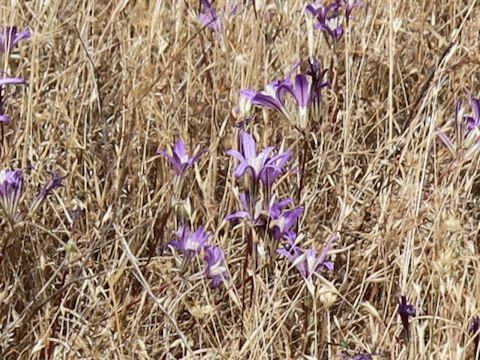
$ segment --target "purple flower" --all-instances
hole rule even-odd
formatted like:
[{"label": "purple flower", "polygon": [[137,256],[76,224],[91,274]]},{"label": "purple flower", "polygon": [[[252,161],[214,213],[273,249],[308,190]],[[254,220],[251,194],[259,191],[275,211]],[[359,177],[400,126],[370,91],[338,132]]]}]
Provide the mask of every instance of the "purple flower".
[{"label": "purple flower", "polygon": [[199,159],[207,150],[198,151],[194,156],[190,157],[186,150],[185,143],[181,140],[177,140],[171,155],[166,151],[161,150],[157,150],[157,154],[165,156],[168,159],[175,171],[177,176],[182,176],[188,168],[194,165]]},{"label": "purple flower", "polygon": [[23,191],[23,172],[20,170],[11,171],[7,170],[2,170],[0,173],[0,206],[7,217],[11,220],[15,219],[17,207]]},{"label": "purple flower", "polygon": [[288,152],[278,154],[274,160],[269,159],[270,166],[266,167],[260,176],[261,181],[266,187],[270,188],[273,184],[279,177],[285,173],[285,169],[286,165],[290,159],[292,154],[291,150],[286,151]]},{"label": "purple flower", "polygon": [[221,33],[223,31],[223,27],[222,23],[219,18],[217,12],[213,7],[209,0],[201,0],[201,4],[203,11],[198,16],[199,21],[205,26],[217,33]]},{"label": "purple flower", "polygon": [[291,199],[285,199],[285,200],[274,202],[270,208],[270,231],[272,238],[278,241],[284,239],[288,241],[292,244],[294,243],[297,234],[292,229],[303,212],[304,208],[300,207],[290,210],[282,211],[284,207],[285,207],[293,202]]},{"label": "purple flower", "polygon": [[399,300],[399,302],[398,313],[401,318],[402,323],[403,327],[403,333],[408,341],[410,337],[409,318],[412,317],[416,316],[416,312],[414,306],[408,303],[406,298],[405,296],[401,296]]},{"label": "purple flower", "polygon": [[246,132],[242,131],[240,133],[240,139],[241,151],[233,150],[228,150],[226,154],[234,157],[240,162],[235,171],[235,175],[238,179],[241,177],[249,170],[255,182],[261,181],[265,184],[267,180],[263,175],[269,168],[278,171],[282,171],[277,162],[286,156],[286,154],[278,154],[272,157],[269,157],[270,153],[274,150],[274,147],[268,147],[259,153],[257,155],[256,146],[256,142],[252,135]]},{"label": "purple flower", "polygon": [[364,2],[363,0],[343,0],[343,1],[345,8],[345,18],[347,23],[349,22],[351,18],[351,14],[354,9],[362,7],[365,11],[367,10],[367,6]]},{"label": "purple flower", "polygon": [[285,81],[283,80],[276,80],[271,83],[267,85],[264,91],[258,92],[252,91],[254,90],[245,89],[241,91],[241,95],[245,97],[250,100],[251,104],[258,106],[267,108],[279,112],[287,118],[291,118],[284,104],[284,94],[285,92],[282,86]]},{"label": "purple flower", "polygon": [[17,29],[14,25],[13,27],[7,27],[0,31],[0,52],[6,53],[10,51],[22,40],[27,39],[31,37],[31,31],[28,29],[24,30],[19,33],[18,34]]},{"label": "purple flower", "polygon": [[306,9],[317,21],[315,28],[324,32],[331,36],[333,40],[337,40],[341,38],[344,32],[343,28],[339,23],[339,21],[341,2],[337,0],[329,5],[324,5],[322,0],[318,0],[313,4],[307,5]]},{"label": "purple flower", "polygon": [[437,128],[437,135],[442,143],[446,146],[453,156],[456,156],[460,150],[466,150],[465,158],[467,158],[480,148],[480,100],[473,96],[471,96],[470,101],[473,112],[473,114],[462,116],[462,105],[461,101],[456,101],[455,106],[454,119],[449,123],[453,122],[453,130],[454,134],[453,139],[447,135],[446,131],[440,128]]},{"label": "purple flower", "polygon": [[292,95],[297,104],[298,108],[299,116],[300,120],[301,128],[305,128],[307,123],[308,112],[308,107],[310,106],[312,97],[311,94],[311,83],[305,74],[300,74],[296,75],[293,83],[289,82],[284,82],[280,87]]},{"label": "purple flower", "polygon": [[317,21],[315,28],[322,31],[331,36],[333,40],[338,40],[343,36],[344,30],[340,23],[341,22],[342,8],[344,8],[344,18],[347,24],[348,24],[351,18],[351,14],[355,8],[360,7],[366,8],[365,3],[361,0],[337,0],[326,6],[321,0],[317,0],[314,4],[307,5],[306,9]]},{"label": "purple flower", "polygon": [[6,85],[16,85],[25,84],[24,80],[20,78],[7,77],[5,78],[0,78],[0,123],[8,124],[11,120],[10,116],[6,115],[5,113],[5,109],[6,101],[8,97],[6,93]]},{"label": "purple flower", "polygon": [[480,317],[475,315],[471,321],[470,328],[469,327],[470,332],[474,337],[475,355],[477,355],[479,351],[480,339]]},{"label": "purple flower", "polygon": [[209,246],[205,248],[206,252],[204,258],[205,264],[206,262],[205,276],[212,281],[211,288],[217,288],[228,276],[224,261],[225,257],[224,252],[220,247],[216,246]]},{"label": "purple flower", "polygon": [[199,253],[206,247],[210,236],[201,226],[194,232],[190,231],[185,225],[179,230],[179,235],[177,240],[173,240],[169,243],[172,247],[182,252],[189,258]]},{"label": "purple flower", "polygon": [[480,100],[473,96],[471,96],[470,101],[473,112],[473,114],[464,116],[464,119],[468,133],[475,130],[480,128]]},{"label": "purple flower", "polygon": [[321,65],[319,59],[312,58],[308,60],[309,67],[308,74],[312,78],[311,95],[311,101],[319,104],[322,98],[321,92],[326,88],[330,86],[330,81],[323,80],[328,70],[322,70]]},{"label": "purple flower", "polygon": [[326,261],[326,258],[331,249],[333,242],[340,238],[336,235],[332,235],[320,255],[318,255],[316,249],[310,249],[306,250],[295,245],[290,246],[289,249],[284,248],[276,250],[278,253],[290,260],[300,273],[305,280],[309,279],[313,273],[317,272],[322,267],[332,271],[334,267],[334,263]]}]

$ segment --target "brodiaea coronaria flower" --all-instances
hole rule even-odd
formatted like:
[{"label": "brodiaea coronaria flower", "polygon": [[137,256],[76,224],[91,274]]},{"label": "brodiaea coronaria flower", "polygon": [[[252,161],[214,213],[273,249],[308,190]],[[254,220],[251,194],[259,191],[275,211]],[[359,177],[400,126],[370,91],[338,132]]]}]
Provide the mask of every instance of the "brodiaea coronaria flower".
[{"label": "brodiaea coronaria flower", "polygon": [[277,249],[277,252],[292,262],[305,280],[309,279],[313,273],[317,272],[322,267],[332,271],[334,267],[333,263],[326,260],[334,241],[340,238],[336,235],[332,235],[328,241],[325,247],[319,256],[315,249],[310,249],[306,250],[296,245],[293,245],[288,248]]},{"label": "brodiaea coronaria flower", "polygon": [[187,226],[183,226],[179,231],[179,235],[177,239],[170,242],[170,245],[174,248],[182,252],[189,258],[197,254],[206,247],[210,236],[201,226],[194,232],[190,231]]},{"label": "brodiaea coronaria flower", "polygon": [[[443,129],[437,128],[437,135],[442,143],[445,145],[452,155],[457,156],[461,150],[465,151],[464,157],[468,158],[477,152],[480,147],[480,100],[471,95],[470,99],[471,107],[473,112],[472,114],[463,116],[462,111],[463,113],[462,103],[456,100],[454,116]],[[453,128],[453,138],[446,134],[449,128]]]},{"label": "brodiaea coronaria flower", "polygon": [[206,252],[204,258],[205,264],[206,262],[205,276],[212,281],[212,287],[217,288],[227,277],[227,271],[224,262],[225,257],[224,252],[220,247],[216,246],[209,246],[205,248]]},{"label": "brodiaea coronaria flower", "polygon": [[330,36],[335,40],[340,39],[343,34],[344,30],[340,23],[340,9],[341,3],[337,0],[326,6],[321,0],[319,0],[312,4],[307,5],[306,9],[317,21],[315,28],[324,32]]},{"label": "brodiaea coronaria flower", "polygon": [[175,171],[177,176],[182,176],[188,168],[194,165],[207,150],[205,149],[197,152],[197,153],[190,157],[186,150],[185,143],[181,140],[177,140],[174,147],[171,155],[166,151],[161,150],[157,150],[157,154],[165,156],[168,159]]},{"label": "brodiaea coronaria flower", "polygon": [[8,52],[14,48],[21,40],[27,39],[31,37],[31,30],[27,29],[17,33],[17,29],[14,25],[13,27],[5,27],[0,33],[0,52]]},{"label": "brodiaea coronaria flower", "polygon": [[242,177],[247,171],[249,171],[255,182],[261,181],[265,184],[271,181],[265,174],[271,174],[268,176],[273,177],[272,171],[283,171],[283,161],[279,160],[290,157],[290,153],[284,153],[278,154],[272,157],[269,156],[274,149],[274,147],[268,147],[259,153],[257,155],[256,142],[252,135],[248,134],[247,132],[241,131],[240,136],[240,143],[241,151],[233,150],[227,150],[227,154],[236,158],[240,162],[236,168],[235,175],[238,178]]},{"label": "brodiaea coronaria flower", "polygon": [[198,16],[199,21],[205,26],[217,33],[221,33],[223,29],[222,23],[218,16],[217,11],[213,7],[209,0],[201,0],[201,4],[203,12],[201,12]]},{"label": "brodiaea coronaria flower", "polygon": [[290,210],[283,211],[283,208],[293,202],[291,199],[287,199],[280,201],[274,202],[270,208],[270,231],[271,235],[274,239],[278,241],[282,240],[286,240],[293,244],[296,237],[296,233],[292,229],[303,212],[303,207],[300,207]]},{"label": "brodiaea coronaria flower", "polygon": [[15,219],[18,203],[21,197],[23,189],[23,174],[21,170],[10,171],[8,170],[2,170],[0,173],[0,205],[5,215],[12,221]]}]

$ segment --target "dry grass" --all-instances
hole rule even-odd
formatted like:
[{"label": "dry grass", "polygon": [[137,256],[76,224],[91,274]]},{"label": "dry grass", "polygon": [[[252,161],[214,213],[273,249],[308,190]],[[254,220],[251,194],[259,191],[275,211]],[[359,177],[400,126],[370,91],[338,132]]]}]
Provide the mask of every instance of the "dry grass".
[{"label": "dry grass", "polygon": [[[58,190],[34,217],[25,219],[13,234],[4,221],[0,238],[5,257],[0,268],[1,359],[194,359],[336,359],[347,345],[350,353],[375,352],[377,359],[473,359],[473,339],[467,330],[472,317],[479,312],[480,270],[477,240],[479,228],[477,159],[450,166],[452,158],[435,137],[435,126],[443,125],[452,115],[454,100],[479,91],[478,74],[479,24],[480,9],[476,0],[407,1],[371,0],[367,14],[360,13],[335,51],[328,46],[320,32],[310,32],[303,9],[306,1],[257,1],[257,6],[227,21],[223,43],[197,21],[198,1],[48,1],[2,2],[1,23],[33,28],[34,36],[21,44],[4,66],[10,75],[23,76],[30,86],[18,91],[7,109],[14,119],[4,131],[1,159],[2,168],[23,168],[32,163],[36,168],[27,175],[23,211],[52,169],[67,176],[64,188]],[[314,302],[297,272],[279,256],[268,272],[248,265],[251,281],[244,282],[243,267],[245,252],[244,230],[230,226],[223,218],[238,207],[238,190],[244,185],[232,175],[235,163],[224,151],[236,147],[237,121],[232,112],[242,88],[262,89],[268,82],[283,77],[295,61],[315,55],[330,69],[336,85],[326,93],[321,121],[312,125],[306,138],[275,113],[257,110],[257,121],[248,126],[261,146],[275,145],[294,149],[292,169],[300,167],[305,143],[308,149],[304,183],[298,203],[306,208],[299,225],[308,245],[321,249],[330,233],[339,232],[342,238],[334,246],[335,271],[317,277]],[[175,221],[173,172],[165,159],[155,156],[156,148],[165,148],[181,137],[189,147],[209,148],[194,170],[189,170],[185,186],[192,205],[191,223],[213,232],[212,242],[225,248],[231,279],[215,291],[200,277],[201,267],[181,275],[172,253],[159,251],[174,235]],[[401,294],[417,307],[418,316],[411,320],[412,339],[406,343],[396,305]],[[278,196],[296,195],[301,175],[292,170],[277,187]],[[72,219],[71,210],[84,209],[85,215]],[[217,0],[214,7],[221,10],[226,0]]]}]

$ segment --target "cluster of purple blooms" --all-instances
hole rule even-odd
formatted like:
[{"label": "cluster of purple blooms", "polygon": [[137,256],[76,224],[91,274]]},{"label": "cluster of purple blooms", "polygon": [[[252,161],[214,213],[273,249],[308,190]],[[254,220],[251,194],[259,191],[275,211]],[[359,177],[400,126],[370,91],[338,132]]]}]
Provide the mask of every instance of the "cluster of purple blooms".
[{"label": "cluster of purple blooms", "polygon": [[226,9],[223,15],[219,14],[212,4],[209,0],[200,0],[201,10],[198,15],[198,19],[202,24],[204,26],[210,29],[219,36],[223,35],[224,29],[224,19],[225,17],[229,18],[237,15],[243,7],[250,3],[250,0],[237,1],[232,3],[227,2]]},{"label": "cluster of purple blooms", "polygon": [[[169,245],[182,253],[186,262],[190,261],[199,254],[204,253],[203,259],[206,265],[204,273],[206,278],[210,280],[213,288],[219,287],[221,283],[228,278],[228,273],[225,264],[225,252],[218,246],[209,245],[209,241],[210,235],[201,227],[194,231],[190,230],[188,225],[184,224],[179,227],[177,239],[170,242]],[[177,140],[171,152],[163,150],[158,150],[157,154],[167,158],[175,172],[177,178],[181,178],[185,176],[186,171],[196,163],[207,150],[206,149],[197,151],[194,155],[190,156],[187,151],[185,144],[182,140]]]},{"label": "cluster of purple blooms", "polygon": [[[257,91],[249,89],[244,89],[240,91],[241,100],[240,101],[241,106],[236,110],[240,115],[244,115],[249,112],[251,105],[273,110],[284,116],[291,125],[304,129],[308,126],[309,116],[318,119],[323,90],[331,84],[324,79],[326,71],[321,69],[320,62],[315,59],[308,60],[308,71],[304,73],[299,73],[294,76],[294,72],[301,67],[302,61],[297,62],[287,74],[285,79],[276,80],[268,84],[263,91]],[[291,96],[296,105],[297,118],[287,105],[287,95]],[[309,110],[312,110],[309,115]]]},{"label": "cluster of purple blooms", "polygon": [[[257,199],[259,186],[263,184],[263,189],[267,194],[274,184],[285,172],[287,164],[291,156],[291,151],[272,155],[274,147],[268,147],[257,154],[256,142],[252,135],[244,131],[240,131],[240,151],[228,149],[227,154],[237,159],[239,163],[235,170],[235,176],[239,178],[249,175],[251,187],[245,192],[240,194],[240,199],[242,206],[241,210],[227,216],[226,220],[233,222],[245,220],[256,227],[263,234],[268,234],[270,241],[274,241],[274,247],[279,254],[285,257],[293,263],[304,279],[308,280],[311,275],[323,267],[333,271],[333,263],[325,261],[333,243],[338,237],[332,236],[320,256],[315,249],[304,249],[296,244],[297,234],[295,227],[303,211],[303,206],[287,210],[288,206],[293,204],[293,200],[289,198],[281,200],[270,200],[267,210],[262,210],[262,201]],[[282,243],[286,245],[282,248],[277,248]]]},{"label": "cluster of purple blooms", "polygon": [[[4,170],[0,171],[0,208],[7,219],[12,224],[19,220],[18,206],[23,194],[24,186],[24,170]],[[5,27],[0,33],[0,53],[5,56],[9,56],[10,52],[17,46],[20,41],[31,37],[31,31],[28,29],[18,32],[16,27]],[[7,101],[7,85],[17,85],[26,84],[25,80],[17,77],[2,77],[0,80],[0,124],[7,124],[11,121],[11,117],[5,113],[6,99]],[[62,186],[63,177],[55,172],[51,174],[51,179],[39,192],[35,197],[30,207],[30,212],[33,212],[41,206],[54,189]]]},{"label": "cluster of purple blooms", "polygon": [[[291,262],[306,281],[322,268],[332,271],[335,265],[327,259],[334,243],[340,238],[335,234],[330,237],[320,255],[315,249],[299,247],[298,222],[304,211],[303,207],[295,207],[292,198],[280,199],[273,193],[276,183],[286,174],[288,164],[292,156],[292,151],[278,152],[272,145],[258,152],[255,138],[244,130],[247,121],[241,121],[238,150],[232,149],[225,153],[238,161],[234,174],[237,179],[247,177],[246,188],[239,195],[241,209],[225,217],[227,221],[237,224],[248,223],[262,236],[272,243],[276,252]],[[235,109],[240,118],[251,119],[250,112],[253,106],[274,111],[284,117],[290,124],[303,130],[309,127],[309,121],[320,120],[322,91],[331,85],[325,78],[327,70],[322,70],[318,60],[310,59],[306,63],[307,71],[299,71],[305,63],[297,61],[283,79],[272,81],[261,91],[241,89],[239,106]],[[212,287],[218,287],[226,278],[225,256],[222,249],[208,244],[209,236],[202,227],[193,232],[186,226],[182,226],[177,240],[172,241],[170,245],[183,253],[187,260],[203,253],[206,265],[205,272],[206,277],[212,280]],[[342,38],[356,8],[367,9],[363,0],[342,0],[326,1],[318,0],[306,6],[305,10],[315,21],[314,27],[325,34],[327,38],[336,43]],[[450,138],[444,130],[437,128],[437,136],[454,156],[465,150],[467,157],[475,153],[480,146],[480,100],[472,96],[470,100],[473,114],[463,116],[461,112],[461,104],[458,102],[455,108],[454,139]],[[241,7],[247,4],[247,1],[227,7],[223,14],[219,14],[210,1],[201,0],[201,10],[197,18],[202,24],[218,35],[223,36],[224,30],[224,21],[227,17],[236,15]],[[200,151],[190,157],[186,151],[184,143],[178,140],[171,155],[164,151],[157,152],[167,157],[179,178],[205,153]],[[403,333],[407,341],[411,338],[409,319],[416,316],[416,308],[408,302],[405,296],[399,297],[398,312],[403,328]],[[478,353],[480,334],[480,317],[474,317],[471,323],[470,330],[474,336],[475,348]],[[352,357],[345,353],[343,357],[350,359],[372,359],[373,354],[361,353]],[[292,109],[291,103],[297,105]]]},{"label": "cluster of purple blooms", "polygon": [[[0,173],[0,207],[7,219],[13,224],[18,220],[19,216],[17,211],[19,203],[23,193],[24,183],[24,174],[23,170],[2,170]],[[21,40],[28,39],[31,35],[31,31],[28,29],[18,32],[16,27],[5,27],[0,32],[0,53],[5,56],[9,56],[11,51],[16,47]],[[8,99],[7,90],[7,85],[17,85],[26,84],[25,80],[15,77],[0,77],[0,124],[7,124],[11,121],[11,117],[5,113],[6,100]],[[43,203],[54,188],[61,186],[62,177],[55,173],[52,176],[52,181],[45,186],[34,199],[31,210],[37,209]]]},{"label": "cluster of purple blooms", "polygon": [[211,286],[215,288],[219,287],[221,283],[225,281],[228,277],[227,270],[225,266],[225,255],[223,250],[218,246],[212,246],[208,244],[210,236],[201,226],[196,231],[192,231],[186,226],[182,226],[179,231],[178,238],[170,242],[170,246],[182,252],[186,261],[189,261],[201,253],[204,254],[203,259],[206,265],[204,273],[206,278],[211,280]]},{"label": "cluster of purple blooms", "polygon": [[342,17],[348,25],[351,19],[351,15],[354,9],[361,7],[366,8],[365,3],[361,0],[336,0],[326,5],[323,0],[318,0],[312,4],[306,6],[306,11],[313,16],[316,21],[315,28],[323,32],[329,36],[335,41],[337,41],[344,35],[344,28],[342,22]]},{"label": "cluster of purple blooms", "polygon": [[[18,210],[18,206],[23,194],[24,186],[24,170],[16,170],[12,171],[8,170],[2,170],[0,173],[0,208],[12,224],[16,222],[19,218]],[[46,200],[53,190],[62,186],[64,177],[55,172],[50,173],[51,179],[36,195],[30,207],[30,212],[36,211]]]},{"label": "cluster of purple blooms", "polygon": [[453,138],[447,135],[447,130],[437,128],[437,135],[441,141],[454,157],[458,156],[463,151],[466,159],[474,155],[480,147],[480,100],[474,96],[470,96],[470,102],[473,113],[468,115],[463,115],[462,103],[458,100],[455,105],[455,114],[453,118],[453,124],[449,124],[448,127],[453,127]]}]

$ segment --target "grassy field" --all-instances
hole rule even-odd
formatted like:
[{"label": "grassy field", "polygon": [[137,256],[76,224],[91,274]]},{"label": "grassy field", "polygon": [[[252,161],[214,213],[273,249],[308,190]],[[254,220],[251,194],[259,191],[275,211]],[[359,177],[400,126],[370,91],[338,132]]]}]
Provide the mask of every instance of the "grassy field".
[{"label": "grassy field", "polygon": [[[254,1],[118,0],[1,1],[0,54],[4,80],[0,80],[0,250],[0,359],[479,359],[480,297],[480,224],[479,199],[480,103],[475,100],[479,94],[480,3],[476,0],[380,0],[324,2],[258,0]],[[7,26],[17,26],[17,38]]]}]

